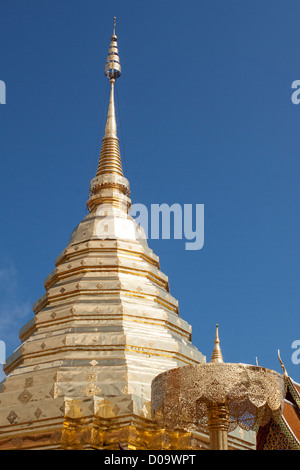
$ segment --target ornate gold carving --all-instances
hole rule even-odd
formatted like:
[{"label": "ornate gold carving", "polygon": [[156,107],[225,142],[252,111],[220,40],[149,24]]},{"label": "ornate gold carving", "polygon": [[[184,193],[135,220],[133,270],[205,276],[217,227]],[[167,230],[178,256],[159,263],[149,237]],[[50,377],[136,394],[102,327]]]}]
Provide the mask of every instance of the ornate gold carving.
[{"label": "ornate gold carving", "polygon": [[108,450],[119,449],[119,441],[125,449],[150,450],[199,450],[208,448],[207,441],[198,436],[191,433],[180,430],[173,431],[157,428],[151,421],[136,419],[131,415],[131,424],[124,426],[121,421],[116,420],[119,410],[115,407],[111,418],[99,420],[95,416],[93,422],[88,427],[83,420],[77,419],[76,422],[67,418],[65,420],[62,439],[62,449],[85,449],[90,448]]},{"label": "ornate gold carving", "polygon": [[25,381],[25,387],[28,388],[26,387],[31,387],[33,384],[33,377],[28,377],[30,378],[26,378]]},{"label": "ornate gold carving", "polygon": [[14,423],[17,418],[17,414],[12,410],[7,417],[7,420],[12,424]]},{"label": "ornate gold carving", "polygon": [[21,403],[25,404],[29,402],[32,397],[32,394],[26,389],[24,389],[22,393],[18,396],[18,399]]},{"label": "ornate gold carving", "polygon": [[156,422],[169,428],[180,427],[186,430],[199,430],[203,432],[210,431],[212,448],[226,449],[227,431],[232,431],[238,426],[246,430],[253,430],[259,425],[263,426],[270,421],[271,417],[279,415],[282,411],[284,385],[282,376],[274,371],[263,368],[242,364],[232,364],[217,362],[181,367],[160,374],[152,381],[152,408],[153,416]]},{"label": "ornate gold carving", "polygon": [[82,389],[82,393],[86,396],[100,395],[98,394],[100,394],[102,390],[95,384],[93,383],[89,383]]},{"label": "ornate gold carving", "polygon": [[276,449],[285,450],[294,450],[294,447],[292,446],[288,436],[286,432],[285,434],[280,427],[276,422],[272,421],[268,434],[263,450],[272,450]]},{"label": "ornate gold carving", "polygon": [[42,414],[42,410],[41,412],[40,408],[37,408],[35,412],[34,413],[35,416],[38,420],[39,418]]},{"label": "ornate gold carving", "polygon": [[97,379],[97,373],[95,372],[90,372],[87,377],[88,381],[91,382],[95,382]]},{"label": "ornate gold carving", "polygon": [[53,396],[51,397],[55,398],[59,397],[62,393],[62,392],[58,385],[55,383],[51,388],[49,392],[50,396]]}]

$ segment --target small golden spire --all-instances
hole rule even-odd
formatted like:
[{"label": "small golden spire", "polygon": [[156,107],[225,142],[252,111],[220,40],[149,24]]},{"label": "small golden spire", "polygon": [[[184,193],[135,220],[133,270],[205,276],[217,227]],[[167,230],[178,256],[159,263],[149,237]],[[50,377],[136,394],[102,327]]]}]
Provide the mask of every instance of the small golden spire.
[{"label": "small golden spire", "polygon": [[220,348],[220,344],[218,332],[218,323],[216,326],[216,334],[214,344],[215,344],[214,347],[210,362],[216,362],[221,363],[225,362],[223,360],[222,353]]}]

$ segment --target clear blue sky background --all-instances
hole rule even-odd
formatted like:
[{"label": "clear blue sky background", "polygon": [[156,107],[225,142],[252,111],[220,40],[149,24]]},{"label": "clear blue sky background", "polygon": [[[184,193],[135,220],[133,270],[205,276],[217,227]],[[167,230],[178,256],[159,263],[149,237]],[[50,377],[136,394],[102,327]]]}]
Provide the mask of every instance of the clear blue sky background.
[{"label": "clear blue sky background", "polygon": [[6,0],[1,2],[0,23],[1,62],[0,77],[7,85],[7,104],[0,106],[0,192],[1,214],[0,249],[0,339],[6,341],[8,355],[19,345],[18,331],[32,316],[32,305],[44,292],[43,281],[54,268],[54,260],[66,246],[72,230],[85,215],[90,179],[95,175],[106,113],[108,83],[103,73],[111,35],[113,17],[117,16],[117,29],[122,75],[117,84],[118,123],[124,170],[130,181],[133,203],[205,204],[205,243],[202,251],[185,251],[185,240],[149,240],[149,245],[160,258],[162,271],[169,276],[171,292],[179,301],[181,316],[193,326],[193,344],[210,359],[217,322],[219,327],[224,360],[255,364],[257,356],[259,365],[281,371],[277,356],[278,348],[289,374],[300,382],[300,366],[292,363],[292,342],[300,339],[299,318],[299,168],[300,107],[291,103],[291,83],[300,78],[299,29],[300,4],[293,1],[241,0],[175,0],[129,1],[73,0]]}]

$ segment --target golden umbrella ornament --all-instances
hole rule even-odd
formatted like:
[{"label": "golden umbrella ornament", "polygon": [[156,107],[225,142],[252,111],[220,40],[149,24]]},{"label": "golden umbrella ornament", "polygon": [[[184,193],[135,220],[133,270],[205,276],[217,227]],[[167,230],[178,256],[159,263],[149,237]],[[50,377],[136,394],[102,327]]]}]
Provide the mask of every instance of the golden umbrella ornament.
[{"label": "golden umbrella ornament", "polygon": [[257,430],[259,426],[264,426],[275,415],[282,412],[283,403],[284,381],[282,375],[274,371],[258,366],[234,363],[224,363],[220,347],[217,327],[215,345],[210,363],[185,366],[173,369],[158,375],[152,382],[152,414],[155,421],[162,426],[173,429],[182,429],[188,431],[201,431],[209,433],[211,450],[228,450],[228,432],[232,431],[238,426],[245,430]]}]

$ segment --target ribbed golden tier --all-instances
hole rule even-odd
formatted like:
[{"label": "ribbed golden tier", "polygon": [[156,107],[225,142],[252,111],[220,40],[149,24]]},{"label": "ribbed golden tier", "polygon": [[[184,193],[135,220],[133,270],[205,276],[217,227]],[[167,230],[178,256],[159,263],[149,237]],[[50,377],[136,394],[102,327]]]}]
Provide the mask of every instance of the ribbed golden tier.
[{"label": "ribbed golden tier", "polygon": [[102,141],[102,146],[100,156],[99,163],[96,175],[97,176],[108,173],[113,173],[118,175],[123,176],[123,174],[119,144],[119,139],[115,137],[104,137]]}]

